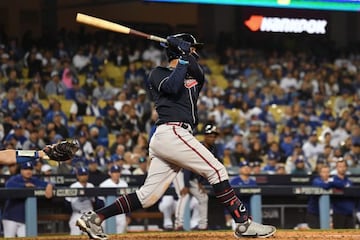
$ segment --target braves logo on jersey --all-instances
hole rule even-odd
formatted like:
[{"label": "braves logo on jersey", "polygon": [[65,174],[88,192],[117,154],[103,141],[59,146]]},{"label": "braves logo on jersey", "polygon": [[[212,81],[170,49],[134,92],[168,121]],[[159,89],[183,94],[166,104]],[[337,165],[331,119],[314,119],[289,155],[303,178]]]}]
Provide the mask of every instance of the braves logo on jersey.
[{"label": "braves logo on jersey", "polygon": [[198,83],[196,79],[185,79],[184,84],[185,87],[187,88],[191,88],[197,85]]}]

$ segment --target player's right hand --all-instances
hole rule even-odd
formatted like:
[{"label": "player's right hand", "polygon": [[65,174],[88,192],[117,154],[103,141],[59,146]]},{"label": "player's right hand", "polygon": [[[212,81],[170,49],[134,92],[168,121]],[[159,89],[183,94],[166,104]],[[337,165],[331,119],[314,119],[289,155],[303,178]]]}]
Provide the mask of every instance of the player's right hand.
[{"label": "player's right hand", "polygon": [[189,54],[190,52],[191,43],[175,37],[173,36],[168,36],[167,39],[168,44],[178,48],[183,54]]}]

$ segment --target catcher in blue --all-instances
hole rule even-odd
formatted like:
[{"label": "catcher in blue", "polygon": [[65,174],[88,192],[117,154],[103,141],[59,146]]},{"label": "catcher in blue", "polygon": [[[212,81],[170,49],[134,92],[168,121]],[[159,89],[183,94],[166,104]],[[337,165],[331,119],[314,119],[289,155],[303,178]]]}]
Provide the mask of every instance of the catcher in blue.
[{"label": "catcher in blue", "polygon": [[149,207],[156,203],[165,192],[182,168],[189,170],[204,177],[212,186],[217,199],[228,211],[236,223],[236,228],[234,234],[235,238],[252,237],[266,238],[273,235],[277,231],[275,227],[254,222],[249,216],[246,208],[230,186],[228,174],[223,164],[215,158],[213,154],[193,136],[192,131],[198,124],[197,107],[197,101],[205,80],[204,74],[201,67],[197,62],[199,57],[196,50],[202,47],[203,43],[198,43],[192,35],[184,33],[167,37],[166,51],[169,61],[168,67],[157,67],[152,70],[149,76],[150,93],[154,102],[158,115],[157,128],[149,143],[149,153],[151,160],[147,177],[143,186],[138,190],[132,193],[119,196],[114,203],[97,210],[84,213],[77,221],[76,225],[92,239],[104,240],[108,239],[100,224],[106,219],[119,214],[128,213],[135,210]]}]

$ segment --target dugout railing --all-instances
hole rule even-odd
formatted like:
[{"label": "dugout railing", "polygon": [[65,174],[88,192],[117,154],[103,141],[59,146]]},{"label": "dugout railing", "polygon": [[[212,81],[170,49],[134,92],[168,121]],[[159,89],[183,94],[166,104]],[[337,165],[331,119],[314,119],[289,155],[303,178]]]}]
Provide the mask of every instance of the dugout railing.
[{"label": "dugout railing", "polygon": [[[291,197],[298,196],[302,196],[319,195],[320,221],[321,229],[330,229],[330,196],[334,195],[359,199],[360,195],[360,187],[351,187],[340,190],[325,190],[320,188],[308,186],[290,186],[270,185],[248,188],[249,187],[239,188],[235,188],[236,193],[243,196],[250,196],[251,213],[255,221],[262,222],[262,215],[261,211],[263,204],[263,198],[271,197],[286,198],[290,199]],[[21,198],[25,199],[26,236],[38,236],[38,231],[37,225],[38,221],[38,207],[37,198],[44,198],[44,189],[10,189],[0,188],[0,197],[2,201],[9,198]],[[77,189],[65,187],[56,187],[54,190],[54,198],[58,198],[84,196],[106,196],[106,204],[112,203],[120,194],[132,192],[138,188],[136,187],[124,188],[119,189],[113,188],[85,188]],[[106,233],[115,233],[115,218],[108,218],[106,224]],[[169,188],[167,194],[175,194],[174,189]],[[210,197],[214,195],[210,187],[208,188]],[[278,203],[274,202],[275,206]]]}]

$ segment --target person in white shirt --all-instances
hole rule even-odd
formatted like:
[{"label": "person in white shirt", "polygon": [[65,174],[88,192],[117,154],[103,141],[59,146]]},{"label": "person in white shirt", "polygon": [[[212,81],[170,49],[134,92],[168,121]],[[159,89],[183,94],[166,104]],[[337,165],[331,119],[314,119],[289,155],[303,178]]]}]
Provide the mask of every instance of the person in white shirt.
[{"label": "person in white shirt", "polygon": [[313,166],[314,166],[313,162],[314,163],[320,154],[324,152],[324,144],[320,143],[319,144],[317,133],[316,131],[313,131],[310,136],[308,140],[303,144],[302,148],[304,155],[309,161],[312,165]]},{"label": "person in white shirt", "polygon": [[297,79],[295,78],[291,72],[289,72],[286,76],[282,78],[280,82],[280,86],[286,93],[289,92],[291,88],[297,89],[299,88]]},{"label": "person in white shirt", "polygon": [[80,72],[91,63],[90,58],[90,56],[85,54],[83,49],[81,47],[76,54],[74,56],[72,60],[73,65],[75,66],[76,70],[80,71]]},{"label": "person in white shirt", "polygon": [[157,65],[160,65],[161,63],[161,51],[154,46],[154,44],[150,44],[150,46],[146,49],[144,51],[142,55],[142,59],[145,60],[149,60],[153,62]]},{"label": "person in white shirt", "polygon": [[344,141],[349,137],[349,135],[345,129],[343,128],[342,124],[338,123],[336,119],[333,117],[332,117],[328,119],[328,126],[325,128],[324,129],[321,134],[321,139],[324,139],[326,133],[330,133],[331,135],[331,143],[330,141],[331,146],[335,148],[337,147]]},{"label": "person in white shirt", "polygon": [[[127,182],[120,178],[121,176],[121,167],[117,165],[113,165],[110,169],[109,173],[110,177],[99,184],[99,187],[106,188],[127,188],[128,186]],[[116,215],[116,233],[124,233],[126,232],[128,220],[127,219],[126,214],[119,214],[121,215]],[[105,201],[105,197],[99,197],[99,199],[101,199]],[[104,222],[103,224],[103,228],[106,228],[105,227]]]},{"label": "person in white shirt", "polygon": [[[69,221],[70,233],[70,235],[80,235],[82,234],[81,230],[77,227],[75,223],[77,219],[78,218],[85,212],[92,210],[94,210],[93,205],[94,203],[95,205],[95,198],[93,197],[81,196],[83,197],[66,197],[65,200],[70,203],[72,210],[72,214]],[[84,167],[81,167],[76,170],[76,174],[78,181],[70,185],[70,188],[93,188],[94,186],[93,184],[88,182],[88,169]]]}]

